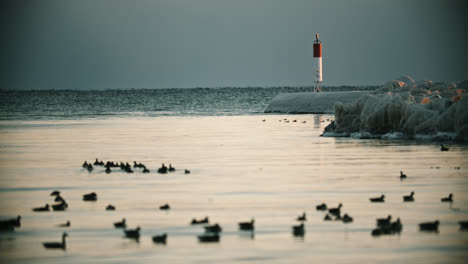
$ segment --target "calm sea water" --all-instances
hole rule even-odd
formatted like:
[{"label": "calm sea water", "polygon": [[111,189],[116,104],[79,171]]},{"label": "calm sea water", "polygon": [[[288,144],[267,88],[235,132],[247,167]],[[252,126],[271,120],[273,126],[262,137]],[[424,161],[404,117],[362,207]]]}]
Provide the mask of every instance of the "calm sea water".
[{"label": "calm sea water", "polygon": [[[357,263],[465,263],[468,256],[468,232],[459,231],[458,220],[468,220],[468,145],[452,144],[449,152],[441,152],[436,142],[367,140],[319,137],[333,115],[267,115],[260,113],[274,93],[263,88],[257,93],[245,88],[231,91],[201,89],[197,92],[181,90],[173,91],[177,96],[153,96],[159,91],[107,91],[97,92],[56,91],[8,93],[8,100],[1,105],[0,141],[0,218],[22,216],[22,226],[15,232],[0,232],[0,257],[4,263],[296,263],[302,262]],[[152,172],[144,175],[138,168],[132,175],[116,169],[109,175],[100,166],[90,173],[81,167],[84,160],[92,161],[96,158],[116,161],[143,162]],[[204,232],[202,227],[189,225],[191,219],[206,217],[213,223],[219,223],[223,229],[219,243],[201,244],[196,236]],[[403,230],[400,235],[372,237],[371,232],[377,219],[389,214],[402,220]],[[323,222],[324,213],[315,210],[315,206],[323,201],[333,208],[343,202],[342,212],[354,217],[353,223]],[[49,192],[59,189],[70,206],[66,212],[32,212],[31,208],[53,203]],[[111,224],[126,217],[129,228],[142,227],[140,242],[123,238],[123,232]],[[47,241],[59,241],[64,230],[68,233],[67,250],[45,250],[41,243]],[[293,237],[291,230],[301,212],[307,213],[304,238]],[[420,232],[417,223],[440,220],[439,233]],[[238,231],[237,223],[255,218],[256,229],[253,234]],[[178,171],[166,175],[156,174],[162,162],[172,164]],[[151,242],[151,235],[168,233],[167,245],[163,246]],[[98,193],[98,202],[84,202],[81,195],[91,192]],[[415,191],[415,203],[403,203],[401,197]],[[386,194],[386,203],[370,203],[369,198]],[[451,205],[440,202],[440,198],[454,193],[454,201]],[[161,211],[157,208],[167,202],[173,208],[169,211]],[[55,225],[71,220],[71,227],[62,229]],[[400,182],[399,173],[402,169],[409,177]],[[116,205],[116,211],[105,211],[107,204]],[[192,173],[184,174],[183,169],[189,169]]]}]

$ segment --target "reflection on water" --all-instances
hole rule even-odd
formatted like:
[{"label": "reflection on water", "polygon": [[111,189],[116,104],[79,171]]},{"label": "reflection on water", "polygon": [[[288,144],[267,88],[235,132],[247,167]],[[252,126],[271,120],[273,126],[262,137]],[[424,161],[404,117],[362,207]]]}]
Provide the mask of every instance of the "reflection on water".
[{"label": "reflection on water", "polygon": [[[260,115],[251,116],[119,118],[100,120],[34,121],[1,121],[0,126],[0,214],[2,219],[20,214],[22,218],[21,229],[0,233],[0,257],[9,262],[60,263],[94,263],[98,261],[123,262],[219,263],[258,262],[365,262],[369,259],[379,262],[463,262],[468,256],[468,232],[459,231],[458,221],[468,220],[468,169],[466,161],[468,146],[462,144],[449,146],[451,151],[442,152],[436,142],[363,140],[347,138],[324,138],[319,136],[332,117],[325,115]],[[94,162],[95,158],[106,161],[142,162],[152,171],[148,175],[134,167],[134,173],[125,173],[116,167],[108,175],[103,167],[95,166],[91,173],[80,166],[85,160]],[[403,228],[401,234],[374,237],[370,234],[375,227],[377,218],[383,218],[390,214],[395,220],[400,217]],[[199,243],[197,236],[204,233],[203,225],[191,225],[192,218],[201,219],[207,216],[212,224],[219,223],[222,227],[219,243]],[[54,203],[50,191],[60,190],[69,207],[64,212],[32,212],[32,208]],[[342,203],[341,213],[352,216],[353,222],[345,224],[339,220],[323,221],[327,211],[317,211],[315,206],[323,203],[333,208]],[[43,241],[59,241],[64,229],[55,225],[72,221],[67,231],[67,251],[46,250],[41,246]],[[124,218],[129,229],[141,226],[139,243],[132,239],[126,239],[123,230],[112,225]],[[439,233],[419,232],[418,223],[440,220]],[[292,226],[300,224],[295,219],[305,211],[304,236],[293,236]],[[238,223],[255,218],[255,232],[239,231]],[[167,174],[155,173],[163,162],[174,166],[177,171]],[[163,246],[153,243],[152,236],[167,233],[167,244]],[[99,194],[97,202],[83,202],[83,195],[92,192]],[[371,203],[368,199],[385,194],[385,203]],[[405,203],[402,197],[415,191],[415,202]],[[439,200],[452,192],[454,203],[443,203]],[[169,203],[171,210],[161,211],[159,206]],[[108,204],[116,205],[116,211],[105,211]],[[400,170],[409,176],[400,182]],[[286,119],[292,122],[277,122]]]}]

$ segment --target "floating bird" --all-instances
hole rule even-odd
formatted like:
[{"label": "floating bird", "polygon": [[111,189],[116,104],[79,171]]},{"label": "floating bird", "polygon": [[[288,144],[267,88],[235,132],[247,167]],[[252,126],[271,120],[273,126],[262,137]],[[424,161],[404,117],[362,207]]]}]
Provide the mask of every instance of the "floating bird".
[{"label": "floating bird", "polygon": [[56,225],[59,227],[70,227],[71,224],[70,221],[65,222],[67,223]]},{"label": "floating bird", "polygon": [[400,179],[406,179],[407,177],[407,176],[405,173],[404,175],[402,171],[400,171]]},{"label": "floating bird", "polygon": [[220,237],[218,233],[205,233],[200,235],[199,234],[198,238],[200,242],[219,242]]},{"label": "floating bird", "polygon": [[60,202],[62,203],[57,204],[53,204],[52,207],[53,211],[62,211],[66,210],[67,207],[68,209],[68,204],[64,201]]},{"label": "floating bird", "polygon": [[88,164],[87,169],[90,173],[93,169],[94,169],[92,165],[93,164]]},{"label": "floating bird", "polygon": [[402,229],[402,225],[399,217],[398,219],[397,217],[397,221],[396,221],[392,223],[391,224],[391,228],[393,233],[400,233]]},{"label": "floating bird", "polygon": [[372,202],[384,202],[385,195],[381,195],[380,197],[372,198],[368,199]]},{"label": "floating bird", "polygon": [[448,197],[445,197],[441,198],[441,202],[453,202],[453,198],[452,200],[453,195],[451,192]]},{"label": "floating bird", "polygon": [[440,145],[441,147],[441,149],[439,150],[443,151],[447,151],[450,149],[446,147],[442,144]]},{"label": "floating bird", "polygon": [[351,217],[347,214],[345,214],[342,219],[342,220],[344,223],[348,223],[353,222],[353,218]]},{"label": "floating bird", "polygon": [[151,170],[147,169],[144,165],[143,168],[143,173],[149,173],[150,171]]},{"label": "floating bird", "polygon": [[390,215],[389,214],[387,218],[378,218],[376,221],[378,227],[386,226],[390,224],[391,222],[391,220],[392,216]]},{"label": "floating bird", "polygon": [[240,222],[238,223],[240,231],[241,230],[254,230],[254,219],[253,219],[249,222]]},{"label": "floating bird", "polygon": [[413,202],[414,200],[414,192],[412,191],[410,195],[406,196],[403,196],[403,201],[406,202]]},{"label": "floating bird", "polygon": [[173,167],[172,166],[170,163],[169,166],[168,171],[171,172],[175,172],[176,169]]},{"label": "floating bird", "polygon": [[190,174],[190,170],[186,169],[185,170],[185,174]]},{"label": "floating bird", "polygon": [[205,219],[196,220],[195,218],[192,219],[191,224],[193,225],[198,224],[202,224],[209,223],[209,221],[208,217],[203,218]]},{"label": "floating bird", "polygon": [[160,206],[160,210],[169,210],[170,208],[169,204],[165,204],[165,205]]},{"label": "floating bird", "polygon": [[50,211],[49,204],[47,204],[43,207],[41,207],[33,208],[32,211],[39,212],[41,212]]},{"label": "floating bird", "polygon": [[55,190],[49,195],[51,196],[55,196],[60,195],[60,191],[56,190]]},{"label": "floating bird", "polygon": [[124,231],[125,237],[135,239],[138,241],[140,236],[140,228],[138,225],[136,229],[125,229]]},{"label": "floating bird", "polygon": [[214,224],[216,225],[206,226],[204,227],[205,231],[211,233],[218,233],[222,231],[222,229],[219,224]]},{"label": "floating bird", "polygon": [[109,168],[111,167],[106,167],[105,173],[106,172],[108,174],[112,172],[113,171]]},{"label": "floating bird", "polygon": [[20,227],[21,225],[21,221],[20,223],[21,218],[22,217],[18,215],[17,218],[9,219],[0,221],[0,230],[14,231],[15,226],[16,227]]},{"label": "floating bird", "polygon": [[342,204],[340,203],[338,207],[336,208],[332,208],[328,209],[328,212],[333,215],[338,216],[336,215],[340,215],[341,211]]},{"label": "floating bird", "polygon": [[167,173],[168,169],[164,164],[164,162],[161,167],[162,168],[159,168],[157,172],[161,174],[163,174]]},{"label": "floating bird", "polygon": [[86,201],[97,201],[97,194],[95,192],[91,192],[93,193],[90,193],[83,195],[83,200]]},{"label": "floating bird", "polygon": [[115,206],[114,206],[110,204],[106,207],[106,210],[111,211],[115,210],[116,209]]},{"label": "floating bird", "polygon": [[468,221],[459,221],[460,229],[463,230],[468,230]]},{"label": "floating bird", "polygon": [[167,234],[165,233],[161,235],[159,235],[153,236],[152,239],[154,243],[157,243],[166,244]]},{"label": "floating bird", "polygon": [[122,221],[119,222],[115,222],[114,225],[115,228],[125,228],[126,226],[126,219],[124,218],[123,217]]},{"label": "floating bird", "polygon": [[82,166],[83,168],[87,168],[88,166],[88,165],[87,161],[85,161]]},{"label": "floating bird", "polygon": [[330,215],[328,214],[326,214],[324,218],[324,221],[331,221],[332,219]]},{"label": "floating bird", "polygon": [[299,216],[298,216],[296,220],[299,221],[306,221],[307,220],[306,215],[306,214],[304,211],[303,214]]},{"label": "floating bird", "polygon": [[66,250],[66,246],[65,237],[69,236],[68,235],[65,231],[62,235],[62,242],[44,242],[42,243],[45,248],[48,249],[59,249]]},{"label": "floating bird", "polygon": [[321,204],[316,206],[316,210],[321,211],[326,211],[327,209],[327,205],[324,203]]},{"label": "floating bird", "polygon": [[420,230],[423,231],[433,231],[437,232],[438,231],[439,221],[437,220],[433,222],[428,222],[420,223],[419,226]]},{"label": "floating bird", "polygon": [[292,228],[294,236],[304,236],[305,231],[304,226],[304,225],[302,222],[300,225],[294,226]]},{"label": "floating bird", "polygon": [[402,225],[399,218],[394,222],[390,222],[390,221],[384,225],[379,226],[375,229],[373,230],[371,234],[374,236],[385,235],[390,235],[398,233],[400,233],[402,229]]}]

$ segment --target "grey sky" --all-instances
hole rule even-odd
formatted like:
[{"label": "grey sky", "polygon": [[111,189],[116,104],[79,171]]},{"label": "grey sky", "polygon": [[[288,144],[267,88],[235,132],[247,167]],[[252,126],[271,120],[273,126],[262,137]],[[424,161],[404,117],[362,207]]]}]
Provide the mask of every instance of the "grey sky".
[{"label": "grey sky", "polygon": [[88,0],[72,1],[60,0],[20,1],[1,1],[0,14],[2,45],[0,53],[0,88],[15,89],[81,89],[191,87],[312,85],[312,42],[317,31],[323,43],[323,85],[355,85],[378,84],[407,73],[417,80],[430,79],[435,81],[468,79],[467,21],[468,1],[432,0],[330,0],[326,1],[300,0],[208,0],[100,1]]}]

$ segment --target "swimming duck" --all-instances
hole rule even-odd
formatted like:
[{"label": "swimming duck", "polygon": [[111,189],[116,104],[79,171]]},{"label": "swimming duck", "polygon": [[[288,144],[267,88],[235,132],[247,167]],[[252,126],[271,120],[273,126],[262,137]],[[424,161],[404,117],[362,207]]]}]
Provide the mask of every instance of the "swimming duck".
[{"label": "swimming duck", "polygon": [[254,230],[254,219],[250,220],[252,221],[246,222],[240,222],[238,223],[240,231],[241,230]]},{"label": "swimming duck", "polygon": [[419,226],[420,230],[423,231],[433,231],[437,232],[438,231],[439,221],[437,220],[433,222],[428,222],[420,223]]},{"label": "swimming duck", "polygon": [[21,221],[20,223],[21,218],[22,217],[18,215],[17,218],[9,219],[0,221],[0,230],[9,230],[13,231],[15,227],[20,227],[21,225]]},{"label": "swimming duck", "polygon": [[321,211],[326,211],[327,209],[327,205],[324,203],[321,204],[316,206],[316,210]]},{"label": "swimming duck", "polygon": [[62,242],[44,242],[42,243],[45,248],[48,249],[59,249],[66,250],[66,244],[65,239],[68,235],[65,231],[62,235]]},{"label": "swimming duck", "polygon": [[345,214],[342,219],[342,220],[344,223],[348,223],[353,222],[353,218],[351,217],[347,214]]},{"label": "swimming duck", "polygon": [[441,151],[447,151],[450,149],[446,147],[442,144],[440,145],[441,147]]},{"label": "swimming duck", "polygon": [[83,200],[86,201],[97,201],[97,194],[95,192],[91,192],[93,193],[90,193],[83,195]]},{"label": "swimming duck", "polygon": [[404,175],[402,171],[400,171],[400,179],[406,179],[407,177],[407,176],[405,173]]},{"label": "swimming duck", "polygon": [[218,242],[220,238],[219,234],[217,233],[205,233],[198,236],[199,241],[203,243],[204,242]]},{"label": "swimming duck", "polygon": [[125,229],[124,231],[125,237],[135,239],[138,241],[138,240],[140,236],[140,228],[138,225],[136,229]]},{"label": "swimming duck", "polygon": [[169,166],[168,171],[171,172],[175,172],[175,168],[171,166],[173,165],[169,164]]},{"label": "swimming duck", "polygon": [[337,208],[332,208],[328,209],[328,212],[332,215],[340,215],[342,205],[341,202]]},{"label": "swimming duck", "polygon": [[82,166],[83,168],[87,168],[88,166],[88,165],[87,161],[85,161]]},{"label": "swimming duck", "polygon": [[157,172],[161,174],[163,174],[167,173],[168,169],[164,164],[164,162],[161,167],[162,168],[159,168]]},{"label": "swimming duck", "polygon": [[67,223],[56,225],[59,227],[70,227],[71,224],[70,221],[65,222]]},{"label": "swimming duck", "polygon": [[387,218],[379,218],[376,220],[378,228],[379,227],[386,226],[390,224],[392,216],[390,215],[389,214]]},{"label": "swimming duck", "polygon": [[169,204],[165,204],[165,205],[160,206],[160,210],[169,210],[170,208]]},{"label": "swimming duck", "polygon": [[451,192],[448,197],[445,197],[441,198],[441,202],[453,202],[453,198],[452,200],[453,195]]},{"label": "swimming duck", "polygon": [[300,225],[294,226],[292,228],[294,236],[304,236],[305,231],[304,226],[304,225],[302,222]]},{"label": "swimming duck", "polygon": [[209,223],[209,221],[208,217],[203,218],[205,219],[196,220],[194,217],[191,222],[192,225],[199,224]]},{"label": "swimming duck", "polygon": [[126,219],[124,218],[123,217],[122,221],[119,222],[115,222],[114,225],[115,228],[125,228],[126,226]]},{"label": "swimming duck", "polygon": [[165,233],[161,235],[158,235],[152,237],[153,242],[158,243],[166,244],[167,234]]},{"label": "swimming duck", "polygon": [[144,165],[143,168],[143,173],[149,173],[150,171],[151,170],[147,169]]},{"label": "swimming duck", "polygon": [[324,221],[331,221],[332,219],[330,215],[328,214],[326,214],[324,218]]},{"label": "swimming duck", "polygon": [[412,191],[410,195],[406,196],[403,196],[403,201],[406,202],[413,202],[414,200],[414,192]]},{"label": "swimming duck", "polygon": [[296,220],[299,221],[306,221],[307,220],[306,215],[306,214],[304,211],[303,214],[299,216],[298,216]]},{"label": "swimming duck", "polygon": [[468,221],[459,221],[460,229],[463,230],[468,230]]},{"label": "swimming duck", "polygon": [[370,201],[373,202],[384,202],[385,195],[381,195],[380,197],[372,198],[370,198]]},{"label": "swimming duck", "polygon": [[41,207],[33,208],[32,211],[39,212],[41,212],[50,211],[49,204],[47,204],[43,207]]},{"label": "swimming duck", "polygon": [[190,170],[186,169],[185,170],[185,174],[190,174]]},{"label": "swimming duck", "polygon": [[68,209],[68,204],[64,201],[60,202],[62,203],[57,204],[53,204],[52,207],[53,211],[62,211],[66,210],[67,207]]},{"label": "swimming duck", "polygon": [[222,229],[219,224],[214,224],[216,225],[206,226],[204,228],[206,232],[214,233],[217,233],[222,232]]},{"label": "swimming duck", "polygon": [[111,211],[115,210],[116,209],[115,206],[114,206],[110,204],[106,207],[106,210]]},{"label": "swimming duck", "polygon": [[93,169],[94,169],[92,165],[93,164],[88,164],[87,169],[90,173]]}]

